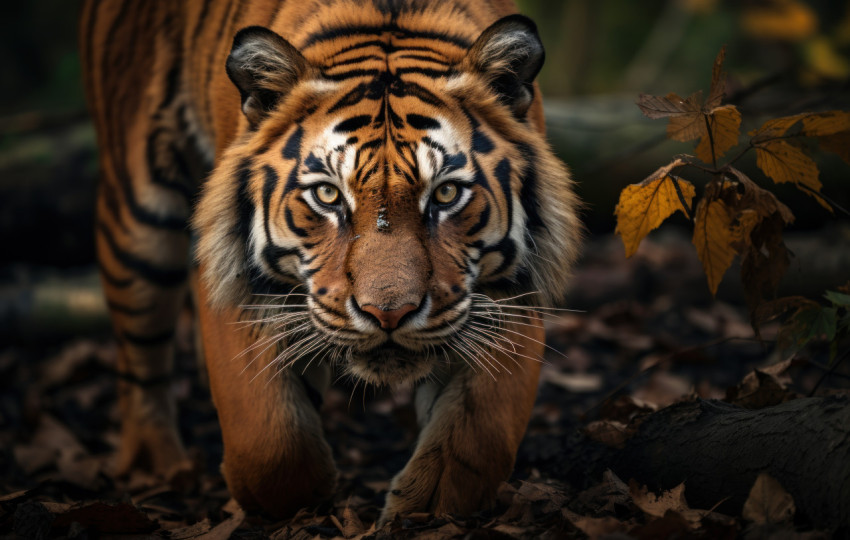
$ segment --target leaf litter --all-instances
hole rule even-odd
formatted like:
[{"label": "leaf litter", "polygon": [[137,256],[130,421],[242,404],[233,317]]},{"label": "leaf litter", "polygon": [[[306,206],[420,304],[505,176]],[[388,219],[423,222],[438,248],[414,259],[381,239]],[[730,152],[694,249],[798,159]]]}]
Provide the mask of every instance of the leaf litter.
[{"label": "leaf litter", "polygon": [[[501,486],[494,507],[470,516],[417,514],[398,518],[378,529],[375,524],[391,477],[404,465],[417,431],[408,392],[354,394],[351,387],[334,388],[325,400],[325,428],[340,468],[340,481],[335,499],[315,508],[305,508],[290,520],[274,521],[243,513],[231,499],[219,471],[221,444],[214,410],[194,368],[194,351],[179,351],[175,388],[179,396],[182,433],[193,465],[170,481],[139,472],[119,483],[110,474],[118,424],[113,371],[114,350],[110,340],[78,340],[53,347],[9,348],[1,351],[0,459],[0,535],[39,538],[123,535],[172,539],[274,538],[278,539],[481,538],[589,538],[737,537],[763,520],[792,535],[797,533],[785,507],[772,500],[777,489],[754,487],[747,504],[754,509],[737,516],[722,515],[710,508],[690,508],[686,494],[700,486],[686,484],[655,492],[609,470],[596,479],[572,480],[570,451],[581,428],[602,448],[625,444],[648,416],[676,401],[722,396],[745,407],[761,407],[804,394],[800,383],[822,372],[800,357],[766,367],[764,349],[750,333],[744,341],[727,340],[748,324],[746,309],[710,300],[686,239],[663,236],[645,241],[634,258],[624,260],[614,247],[615,238],[594,239],[576,276],[569,307],[590,308],[585,315],[568,314],[547,326],[548,342],[568,356],[548,355],[536,405],[510,481]],[[607,274],[626,277],[619,292],[613,279],[606,288],[591,285]]]}]

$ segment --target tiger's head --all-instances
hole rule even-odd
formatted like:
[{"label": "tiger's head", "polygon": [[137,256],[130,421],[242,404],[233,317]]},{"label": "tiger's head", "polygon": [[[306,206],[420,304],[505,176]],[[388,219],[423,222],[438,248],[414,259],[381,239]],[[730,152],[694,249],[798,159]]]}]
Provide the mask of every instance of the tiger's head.
[{"label": "tiger's head", "polygon": [[205,187],[194,218],[203,279],[213,306],[267,305],[268,336],[285,336],[281,358],[320,354],[340,360],[351,374],[372,383],[389,383],[425,377],[444,356],[463,356],[463,350],[452,341],[486,317],[494,300],[536,290],[535,303],[559,298],[564,292],[567,275],[576,256],[581,232],[570,176],[544,140],[541,120],[530,113],[536,90],[533,82],[545,55],[533,22],[518,14],[498,20],[472,42],[446,33],[415,31],[417,21],[394,21],[383,35],[330,37],[319,51],[309,38],[295,47],[271,30],[253,26],[237,33],[226,67],[242,101],[241,134],[220,157]]}]

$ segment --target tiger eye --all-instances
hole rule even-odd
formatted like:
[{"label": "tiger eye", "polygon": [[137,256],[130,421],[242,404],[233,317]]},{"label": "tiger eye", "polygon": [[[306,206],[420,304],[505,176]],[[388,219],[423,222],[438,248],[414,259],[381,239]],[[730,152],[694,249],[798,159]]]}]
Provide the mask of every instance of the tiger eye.
[{"label": "tiger eye", "polygon": [[324,204],[331,205],[338,202],[340,195],[338,188],[328,183],[319,185],[315,189],[315,193],[318,200]]},{"label": "tiger eye", "polygon": [[448,204],[452,202],[457,198],[459,191],[457,184],[450,182],[446,182],[439,186],[434,193],[434,198],[438,204]]}]

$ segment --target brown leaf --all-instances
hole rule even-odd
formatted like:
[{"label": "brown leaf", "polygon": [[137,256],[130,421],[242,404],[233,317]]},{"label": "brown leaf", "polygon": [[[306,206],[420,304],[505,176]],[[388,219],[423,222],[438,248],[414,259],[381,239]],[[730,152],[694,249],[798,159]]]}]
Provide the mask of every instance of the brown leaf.
[{"label": "brown leaf", "polygon": [[699,204],[696,211],[693,241],[706,274],[711,292],[715,295],[722,277],[731,264],[736,252],[733,246],[735,239],[731,231],[732,219],[725,203],[718,199],[712,200],[702,199]]},{"label": "brown leaf", "polygon": [[766,472],[761,472],[757,478],[744,505],[742,516],[746,519],[759,524],[770,523],[782,523],[792,520],[796,510],[793,499],[780,483]]},{"label": "brown leaf", "polygon": [[590,423],[582,430],[588,438],[610,447],[620,449],[624,448],[626,442],[634,433],[636,429],[620,422],[607,420],[598,420]]},{"label": "brown leaf", "polygon": [[631,527],[631,523],[621,521],[613,517],[607,517],[597,518],[579,515],[565,508],[562,511],[563,516],[584,533],[592,540],[617,532],[625,532]]},{"label": "brown leaf", "polygon": [[658,227],[664,220],[677,211],[681,211],[687,215],[689,211],[683,204],[677,192],[677,187],[688,207],[695,196],[695,188],[691,183],[669,175],[671,170],[685,163],[678,159],[656,171],[641,183],[628,186],[621,192],[619,201],[615,211],[617,218],[617,232],[623,240],[627,257],[632,256],[636,251],[642,239],[652,230]]},{"label": "brown leaf", "polygon": [[671,511],[675,512],[684,518],[692,528],[698,527],[701,520],[710,511],[690,509],[684,496],[685,487],[683,483],[668,491],[664,491],[659,495],[650,492],[646,486],[639,486],[636,481],[630,480],[629,487],[633,502],[645,513],[651,516],[661,518]]},{"label": "brown leaf", "polygon": [[637,103],[638,106],[645,115],[650,118],[655,119],[686,114],[691,114],[700,112],[701,93],[697,92],[686,99],[675,94],[671,93],[666,96],[654,96],[646,94],[640,94]]},{"label": "brown leaf", "polygon": [[725,401],[749,409],[759,409],[780,404],[796,398],[796,394],[788,390],[784,382],[776,375],[756,369],[744,377],[741,383],[728,389]]},{"label": "brown leaf", "polygon": [[724,45],[719,52],[714,62],[710,90],[705,106],[708,109],[714,109],[719,107],[725,94],[725,89],[726,83],[725,78],[725,74],[722,69],[725,57],[726,47]]},{"label": "brown leaf", "polygon": [[[708,131],[704,129],[705,133],[696,148],[695,152],[698,158],[706,163],[712,163],[721,157],[731,148],[737,145],[741,120],[741,114],[734,105],[726,105],[712,109],[708,115],[708,126],[712,137],[708,137]],[[712,141],[714,150],[712,154]]]},{"label": "brown leaf", "polygon": [[200,540],[228,540],[236,529],[241,525],[245,518],[245,514],[243,510],[239,509],[232,515],[207,532],[197,537]]},{"label": "brown leaf", "polygon": [[[765,142],[756,143],[757,164],[760,169],[777,183],[784,183],[789,182],[794,184],[807,194],[813,197],[823,206],[832,212],[831,206],[823,198],[818,195],[822,185],[818,178],[819,171],[814,161],[810,158],[799,148],[794,146],[783,140],[773,140]],[[810,189],[804,189],[800,186],[805,186]]]},{"label": "brown leaf", "polygon": [[751,323],[758,337],[759,327],[756,311],[763,300],[774,295],[791,262],[791,256],[782,238],[782,233],[785,223],[780,213],[776,212],[760,221],[750,234],[746,247],[741,256],[741,275],[745,296],[750,312]]},{"label": "brown leaf", "polygon": [[765,140],[783,136],[793,126],[800,122],[807,113],[800,114],[784,117],[769,119],[760,127],[756,130],[750,132],[754,143],[760,142]]},{"label": "brown leaf", "polygon": [[816,113],[810,113],[803,116],[803,126],[802,130],[803,134],[810,136],[825,136],[832,135],[850,130],[850,112],[846,111],[833,110],[831,111]]}]

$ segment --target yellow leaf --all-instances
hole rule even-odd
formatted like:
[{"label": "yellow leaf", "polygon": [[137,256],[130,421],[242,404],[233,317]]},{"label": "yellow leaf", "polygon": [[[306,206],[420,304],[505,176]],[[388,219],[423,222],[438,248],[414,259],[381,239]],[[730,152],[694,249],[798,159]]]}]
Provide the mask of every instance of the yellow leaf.
[{"label": "yellow leaf", "polygon": [[850,164],[850,131],[844,131],[830,135],[818,137],[819,142],[822,149],[835,153],[848,164]]},{"label": "yellow leaf", "polygon": [[628,186],[622,191],[615,213],[617,220],[616,233],[620,234],[623,241],[627,257],[631,257],[636,251],[642,239],[652,230],[658,227],[664,220],[677,211],[681,211],[687,215],[689,211],[682,203],[676,189],[677,184],[687,207],[689,207],[695,195],[695,187],[689,182],[668,175],[673,168],[684,164],[682,160],[677,160],[658,170],[641,183]]},{"label": "yellow leaf", "polygon": [[[734,105],[725,105],[712,110],[708,118],[708,122],[710,129],[711,137],[706,133],[702,138],[696,149],[696,156],[706,163],[711,163],[716,159],[722,157],[727,150],[737,145],[741,120],[741,114]],[[712,154],[711,144],[713,140],[714,146],[714,154]]]},{"label": "yellow leaf", "polygon": [[820,136],[831,135],[850,130],[850,112],[844,111],[828,111],[828,112],[808,114],[803,119],[803,127],[802,131],[805,135],[814,136]]},{"label": "yellow leaf", "polygon": [[747,9],[742,15],[741,24],[745,32],[759,39],[770,39],[797,42],[801,41],[811,36],[817,31],[818,21],[817,16],[812,8],[796,0],[771,0]]},{"label": "yellow leaf", "polygon": [[702,199],[699,204],[696,211],[693,241],[706,274],[711,292],[715,294],[722,278],[737,253],[733,246],[735,239],[731,229],[732,219],[725,203],[720,199],[710,200]]},{"label": "yellow leaf", "polygon": [[782,140],[773,140],[756,144],[757,164],[760,169],[777,183],[784,183],[789,182],[794,184],[803,191],[816,199],[820,204],[832,212],[831,206],[823,198],[818,195],[822,185],[818,178],[819,171],[815,162],[804,153],[800,148],[793,146]]},{"label": "yellow leaf", "polygon": [[785,134],[787,130],[798,122],[809,113],[804,113],[796,115],[771,119],[767,121],[758,129],[749,133],[756,139],[760,140],[779,137]]}]

